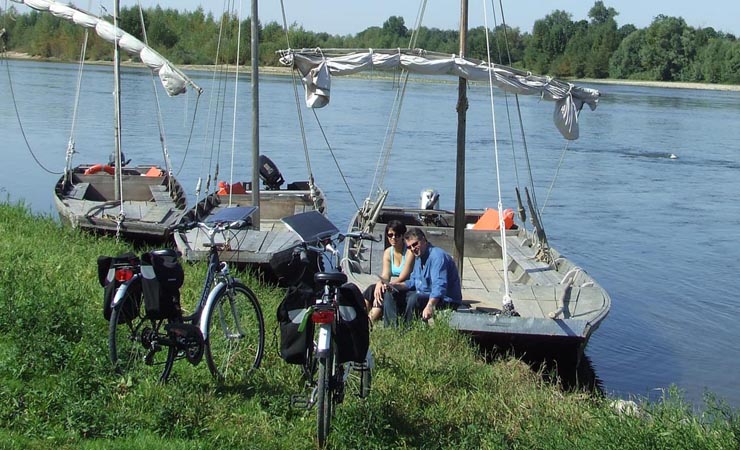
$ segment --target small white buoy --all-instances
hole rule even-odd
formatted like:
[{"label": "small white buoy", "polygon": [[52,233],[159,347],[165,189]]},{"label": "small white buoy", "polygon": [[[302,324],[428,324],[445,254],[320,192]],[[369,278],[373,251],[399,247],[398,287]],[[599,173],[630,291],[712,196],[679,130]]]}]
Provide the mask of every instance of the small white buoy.
[{"label": "small white buoy", "polygon": [[678,156],[676,154],[672,153],[671,153],[669,157],[671,159],[678,159]]}]

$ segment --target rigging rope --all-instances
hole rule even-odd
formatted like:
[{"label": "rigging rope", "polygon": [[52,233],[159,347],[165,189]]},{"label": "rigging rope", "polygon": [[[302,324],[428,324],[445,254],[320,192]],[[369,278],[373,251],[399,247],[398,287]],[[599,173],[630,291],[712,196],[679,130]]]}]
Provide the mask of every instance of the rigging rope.
[{"label": "rigging rope", "polygon": [[[395,135],[397,130],[404,99],[409,79],[409,72],[403,69],[399,78],[399,84],[393,101],[383,142],[368,196],[369,199],[375,190],[383,192],[384,179],[389,165],[392,152]],[[421,0],[411,36],[409,40],[408,48],[414,48],[417,42],[419,31],[422,25],[427,3],[427,0]],[[404,79],[401,84],[400,79]]]},{"label": "rigging rope", "polygon": [[33,150],[29,142],[24,128],[22,122],[13,86],[9,64],[6,58],[1,58],[5,63],[11,96],[14,109],[21,134],[26,145],[26,147],[32,157],[38,166],[47,173],[55,175],[62,175],[63,172],[52,171],[41,162]]},{"label": "rigging rope", "polygon": [[[48,168],[42,163],[33,150],[30,144],[23,125],[18,107],[18,105],[13,86],[13,82],[9,62],[6,54],[7,50],[6,46],[7,42],[7,28],[2,28],[0,31],[0,61],[5,63],[8,84],[14,110],[21,134],[27,149],[32,158],[41,169],[50,174],[55,175],[61,175],[64,173],[53,171]],[[6,7],[5,12],[6,20],[10,20],[6,1],[5,3]]]},{"label": "rigging rope", "polygon": [[[497,206],[500,225],[500,236],[502,248],[502,256],[504,287],[503,306],[505,311],[511,314],[514,310],[509,281],[508,260],[506,230],[504,223],[503,204],[502,199],[500,167],[496,120],[494,104],[493,81],[493,73],[489,70],[489,89],[493,140],[498,198]],[[487,9],[483,0],[483,10],[485,29],[487,57],[489,66],[491,65],[491,57],[490,40],[488,24]]]},{"label": "rigging rope", "polygon": [[[236,126],[238,99],[238,94],[239,78],[241,34],[242,30],[241,24],[242,4],[241,0],[240,0],[237,15],[237,22],[238,26],[237,35],[236,62],[234,85],[234,92],[232,118],[231,154],[231,158],[229,180],[229,186],[233,186],[234,181],[233,176],[235,155],[236,131]],[[229,189],[228,206],[232,206],[233,189]],[[259,183],[257,183],[257,187],[253,186],[253,189],[259,189]]]},{"label": "rigging rope", "polygon": [[65,159],[64,182],[66,182],[72,168],[72,161],[75,150],[75,131],[76,127],[78,110],[80,101],[81,89],[81,84],[83,75],[83,71],[85,63],[86,49],[89,37],[89,33],[87,29],[85,29],[83,43],[80,52],[80,59],[78,69],[77,83],[73,108],[72,120],[68,142],[67,150],[65,154]]},{"label": "rigging rope", "polygon": [[[295,75],[295,71],[291,71],[298,119],[308,175],[312,201],[315,209],[325,214],[326,208],[318,189],[315,185],[314,178],[311,167],[310,158],[306,136],[304,123],[297,86],[297,79]],[[341,176],[344,181],[353,202],[357,205],[351,190],[348,186],[337,160],[330,145],[315,111],[314,116],[318,123],[325,141],[336,164]],[[288,46],[290,49],[289,29],[287,23],[284,1],[281,0],[281,9],[283,21],[283,29],[285,33]]]},{"label": "rigging rope", "polygon": [[[174,188],[174,180],[172,176],[172,168],[165,134],[160,101],[158,93],[156,79],[153,72],[151,78],[155,101],[157,117],[157,123],[159,134],[160,144],[162,148],[164,163],[165,161],[165,170],[168,175],[168,190],[171,192]],[[145,45],[149,45],[148,40],[148,36],[145,25],[141,1],[138,1],[139,15]]]}]

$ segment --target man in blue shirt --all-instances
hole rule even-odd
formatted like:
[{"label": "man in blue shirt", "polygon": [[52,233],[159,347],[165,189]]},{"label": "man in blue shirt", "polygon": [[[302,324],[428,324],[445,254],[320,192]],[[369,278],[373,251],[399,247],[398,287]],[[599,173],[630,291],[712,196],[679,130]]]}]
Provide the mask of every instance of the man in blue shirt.
[{"label": "man in blue shirt", "polygon": [[426,321],[433,317],[435,309],[443,309],[448,308],[455,309],[462,304],[461,284],[457,268],[453,258],[442,249],[434,246],[428,242],[422,230],[417,228],[412,228],[404,234],[407,248],[411,249],[416,257],[413,270],[409,279],[400,283],[395,282],[390,285],[400,291],[407,291],[405,298],[397,303],[394,296],[388,296],[388,300],[384,300],[384,325],[397,325],[399,311],[403,313],[403,319],[406,324],[420,312],[421,318]]}]

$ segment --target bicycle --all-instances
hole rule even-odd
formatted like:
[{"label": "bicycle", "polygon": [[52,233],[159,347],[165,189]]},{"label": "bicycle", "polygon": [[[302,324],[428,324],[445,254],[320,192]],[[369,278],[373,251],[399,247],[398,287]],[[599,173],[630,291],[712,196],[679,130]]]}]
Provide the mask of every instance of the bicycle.
[{"label": "bicycle", "polygon": [[[243,226],[254,209],[253,207],[229,208],[223,218],[214,215],[209,222],[189,222],[172,227],[175,232],[199,228],[205,233],[209,241],[208,264],[202,291],[192,314],[183,316],[181,312],[173,317],[162,319],[152,319],[142,312],[141,302],[137,302],[136,291],[141,289],[142,277],[140,260],[136,257],[114,263],[115,279],[119,284],[112,302],[109,326],[109,357],[117,372],[126,373],[135,362],[143,360],[147,366],[163,367],[159,379],[162,383],[167,381],[175,361],[184,358],[196,366],[205,357],[210,372],[219,383],[231,383],[242,370],[251,370],[259,368],[264,352],[264,320],[258,300],[252,290],[231,275],[227,263],[220,261],[219,254],[224,244],[215,243],[215,237],[226,230]],[[170,249],[151,251],[155,256],[176,257],[180,254]]]},{"label": "bicycle", "polygon": [[[330,270],[315,273],[312,302],[304,312],[299,332],[308,333],[314,329],[313,342],[309,339],[302,365],[305,382],[310,391],[307,395],[297,394],[291,397],[291,406],[307,409],[317,406],[317,435],[319,446],[323,448],[328,437],[335,405],[343,403],[346,385],[351,382],[357,382],[357,396],[364,399],[369,395],[371,388],[373,360],[369,345],[369,323],[362,295],[355,285],[347,283],[347,276],[340,271],[338,244],[348,237],[377,240],[368,233],[354,233],[341,234],[331,222],[318,212],[310,211],[282,219],[286,226],[301,238],[301,246],[294,252],[305,268],[309,263],[309,253],[317,257],[318,267],[322,267],[326,261]],[[351,330],[354,325],[358,330]]]}]

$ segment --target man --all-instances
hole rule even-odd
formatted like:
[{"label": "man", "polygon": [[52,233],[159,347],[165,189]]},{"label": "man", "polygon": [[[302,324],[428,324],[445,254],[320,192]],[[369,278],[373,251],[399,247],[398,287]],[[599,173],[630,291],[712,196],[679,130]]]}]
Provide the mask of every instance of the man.
[{"label": "man", "polygon": [[436,309],[456,308],[462,304],[461,284],[456,265],[452,257],[442,249],[434,246],[428,242],[422,229],[414,228],[406,232],[404,236],[407,248],[411,249],[415,256],[414,268],[409,279],[404,282],[392,282],[391,286],[401,291],[406,291],[405,298],[398,303],[393,295],[384,296],[384,322],[386,326],[397,325],[399,311],[403,312],[404,323],[410,322],[416,314],[421,311],[421,318],[426,321],[432,318]]}]

